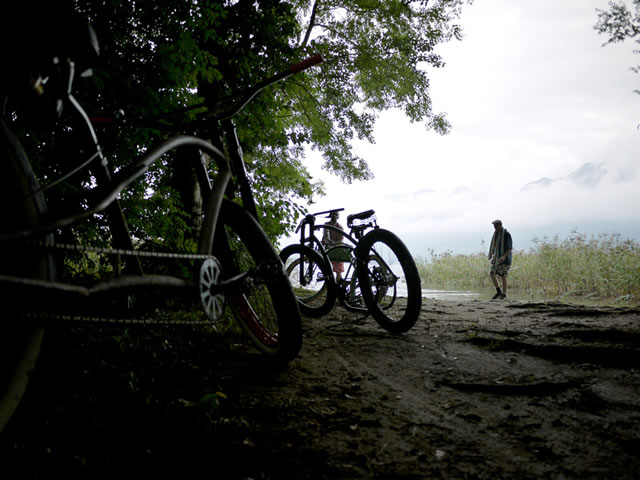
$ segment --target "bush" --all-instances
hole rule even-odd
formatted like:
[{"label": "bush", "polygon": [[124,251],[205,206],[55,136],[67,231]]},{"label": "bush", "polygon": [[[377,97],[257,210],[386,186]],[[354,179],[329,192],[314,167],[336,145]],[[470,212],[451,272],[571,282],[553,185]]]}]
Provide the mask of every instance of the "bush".
[{"label": "bush", "polygon": [[[554,296],[563,295],[592,296],[608,298],[640,299],[640,245],[632,240],[622,238],[620,234],[601,234],[589,237],[574,230],[566,239],[560,240],[557,236],[552,238],[534,239],[534,246],[528,251],[515,251],[513,255],[514,260],[509,276],[509,287]],[[449,252],[437,254],[430,250],[430,259],[416,258],[423,286],[433,288],[456,289],[475,289],[490,288],[489,263],[485,253],[462,255]]]}]

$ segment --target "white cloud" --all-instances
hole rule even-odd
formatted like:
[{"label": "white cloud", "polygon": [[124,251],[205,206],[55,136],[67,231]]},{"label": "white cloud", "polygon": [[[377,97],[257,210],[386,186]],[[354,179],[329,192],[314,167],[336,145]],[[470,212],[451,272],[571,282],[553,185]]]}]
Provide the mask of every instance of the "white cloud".
[{"label": "white cloud", "polygon": [[375,128],[376,145],[355,141],[355,151],[367,160],[376,178],[369,182],[345,185],[319,170],[320,158],[313,151],[306,162],[313,174],[326,180],[328,196],[309,208],[310,212],[344,206],[348,213],[375,208],[381,225],[408,239],[415,254],[424,255],[427,248],[473,250],[491,233],[490,223],[496,216],[503,219],[516,239],[519,232],[547,231],[560,226],[589,229],[628,226],[630,235],[640,232],[640,178],[637,174],[640,142],[640,96],[632,92],[640,86],[640,77],[628,69],[639,62],[632,43],[601,47],[605,40],[592,28],[597,20],[596,8],[607,9],[607,0],[538,0],[532,3],[509,0],[484,0],[465,7],[461,21],[465,38],[439,48],[447,67],[431,73],[432,95],[435,111],[446,111],[454,129],[444,137],[411,123],[398,111],[383,112]]},{"label": "white cloud", "polygon": [[550,186],[556,181],[547,177],[542,178],[532,182],[527,183],[521,190],[524,191],[530,190],[538,188],[542,188]]}]

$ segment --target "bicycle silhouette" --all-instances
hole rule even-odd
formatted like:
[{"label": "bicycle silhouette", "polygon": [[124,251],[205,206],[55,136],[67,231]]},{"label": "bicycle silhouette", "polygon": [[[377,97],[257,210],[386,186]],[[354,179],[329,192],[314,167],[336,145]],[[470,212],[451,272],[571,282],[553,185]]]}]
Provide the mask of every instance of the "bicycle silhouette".
[{"label": "bicycle silhouette", "polygon": [[[314,56],[225,99],[224,109],[200,116],[184,129],[210,133],[213,143],[197,136],[177,135],[148,150],[130,164],[113,173],[99,143],[93,121],[74,96],[72,86],[85,59],[70,58],[54,44],[47,50],[58,55],[45,59],[34,72],[4,72],[16,76],[16,88],[0,91],[5,107],[0,123],[0,291],[3,317],[0,329],[0,432],[19,402],[36,361],[46,326],[53,322],[95,322],[142,323],[173,322],[148,316],[119,318],[112,317],[114,302],[150,292],[163,299],[173,296],[186,297],[201,305],[204,317],[192,322],[213,324],[230,312],[256,348],[275,364],[282,365],[296,357],[302,345],[302,327],[296,300],[278,254],[259,223],[254,201],[233,119],[262,89],[321,62],[320,55]],[[141,179],[150,166],[177,149],[188,149],[201,194],[203,216],[196,251],[144,251],[136,248],[118,198],[123,191]],[[43,186],[39,182],[45,177],[32,162],[14,128],[23,100],[22,89],[46,99],[63,113],[77,156]],[[109,256],[113,258],[113,277],[86,285],[59,276],[65,258],[79,255]],[[74,239],[72,228],[107,218],[105,237],[113,240],[107,247],[73,243],[61,243],[59,239]],[[180,261],[179,274],[145,274],[145,263]],[[97,39],[88,24],[79,40],[97,52]],[[52,199],[62,209],[49,208]],[[30,80],[27,85],[19,82],[23,77]]]},{"label": "bicycle silhouette", "polygon": [[[280,254],[297,298],[301,312],[307,316],[318,317],[327,314],[334,308],[336,300],[348,311],[370,314],[385,329],[393,333],[406,332],[414,326],[420,314],[422,302],[421,284],[415,261],[404,243],[393,232],[378,227],[374,209],[347,216],[348,233],[330,224],[316,224],[316,217],[345,210],[341,208],[306,215],[297,227],[296,232],[300,234],[300,242],[284,248]],[[325,231],[335,232],[343,237],[341,243],[326,246],[315,234]],[[335,279],[332,270],[332,261],[346,263],[345,275],[339,280]]]}]

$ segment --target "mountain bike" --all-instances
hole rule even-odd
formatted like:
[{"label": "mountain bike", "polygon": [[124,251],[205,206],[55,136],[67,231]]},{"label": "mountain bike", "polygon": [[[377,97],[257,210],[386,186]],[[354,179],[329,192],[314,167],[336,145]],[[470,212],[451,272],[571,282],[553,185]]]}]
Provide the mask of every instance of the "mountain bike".
[{"label": "mountain bike", "polygon": [[[347,216],[348,233],[330,224],[316,224],[316,217],[345,210],[341,208],[305,215],[295,230],[300,234],[300,242],[285,247],[280,254],[299,304],[300,312],[311,317],[319,317],[330,312],[338,301],[346,310],[369,314],[385,329],[393,333],[404,333],[415,325],[421,311],[422,295],[419,275],[413,258],[406,246],[395,234],[378,226],[375,211],[369,210]],[[315,234],[331,230],[342,235],[342,241],[336,244],[325,244]],[[344,276],[339,280],[335,279],[332,270],[332,261],[346,264]]]},{"label": "mountain bike", "polygon": [[[70,57],[68,51],[57,51],[55,43],[46,50],[56,54],[29,75],[14,76],[29,79],[28,84],[2,84],[3,114],[0,120],[0,295],[3,315],[0,324],[0,432],[11,416],[23,394],[36,362],[46,326],[77,322],[140,323],[215,324],[228,314],[235,318],[254,346],[272,362],[282,366],[297,356],[303,340],[299,309],[279,256],[260,225],[233,118],[264,88],[323,61],[316,55],[225,99],[226,109],[200,116],[190,128],[201,127],[217,133],[212,143],[197,136],[179,135],[169,138],[118,171],[113,173],[98,141],[94,122],[72,94],[72,86],[87,59]],[[118,196],[142,177],[152,164],[178,149],[188,149],[202,197],[203,213],[196,251],[146,251],[135,247]],[[71,134],[76,155],[73,162],[58,156],[70,165],[55,178],[37,171],[14,128],[15,119],[23,116],[24,93],[46,99],[67,122],[64,131]],[[141,313],[120,306],[146,294],[164,299],[176,296],[201,305],[201,319],[185,321],[157,318],[155,309]],[[87,285],[60,275],[60,267],[67,258],[106,256],[114,259],[111,277]],[[107,229],[103,233],[113,244],[106,247],[62,242],[74,237],[73,229],[98,220]],[[179,261],[179,274],[144,273],[146,263]],[[78,40],[97,52],[97,41],[90,25]],[[41,120],[51,112],[37,112],[36,117]],[[53,199],[57,209],[49,208]],[[46,73],[48,82],[41,82]]]}]

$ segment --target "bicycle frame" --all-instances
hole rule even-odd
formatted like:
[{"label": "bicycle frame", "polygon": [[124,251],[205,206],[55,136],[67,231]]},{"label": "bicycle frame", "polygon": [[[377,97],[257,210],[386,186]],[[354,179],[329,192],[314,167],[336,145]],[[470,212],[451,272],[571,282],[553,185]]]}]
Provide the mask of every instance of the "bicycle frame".
[{"label": "bicycle frame", "polygon": [[[0,216],[0,246],[3,260],[0,275],[3,308],[8,312],[0,330],[2,361],[0,382],[0,432],[13,413],[25,389],[41,346],[45,326],[51,321],[113,322],[211,324],[220,319],[229,311],[257,349],[280,366],[292,360],[301,350],[303,334],[297,302],[276,251],[259,223],[256,206],[232,118],[264,87],[322,61],[319,55],[303,61],[247,90],[231,109],[221,114],[210,114],[204,120],[211,122],[216,135],[212,143],[196,136],[178,135],[165,141],[113,174],[103,154],[92,121],[71,93],[75,72],[75,63],[63,55],[44,60],[15,87],[0,90],[5,105],[16,107],[0,117],[0,152],[3,156],[0,171],[3,182]],[[118,198],[122,191],[144,175],[152,164],[171,151],[186,147],[200,152],[187,160],[192,161],[203,202],[203,222],[199,230],[197,253],[163,252],[136,250]],[[42,187],[22,143],[29,134],[18,136],[10,124],[23,113],[22,88],[27,85],[36,93],[54,101],[55,113],[71,112],[61,129],[70,135],[72,151],[82,158],[68,169],[68,151],[60,156],[60,164],[53,165],[54,176],[64,173]],[[133,309],[123,308],[142,320],[110,318],[110,307],[120,307],[140,287],[170,309],[169,303],[157,295],[158,287],[180,293],[188,291],[191,304],[198,296],[205,314],[202,320],[171,318],[165,322],[157,310]],[[90,252],[115,256],[115,277],[85,287],[74,271],[69,274],[77,284],[57,282],[53,252]],[[73,239],[75,233],[68,228],[103,211],[109,221],[110,249],[55,243],[56,233]],[[195,265],[174,275],[144,275],[140,257],[168,258],[192,261]],[[50,214],[44,192],[63,182],[70,186],[48,197],[60,211]],[[58,138],[47,136],[52,125],[47,124],[46,138],[39,146],[55,144]],[[212,180],[206,154],[215,163],[217,174]],[[39,118],[44,115],[39,107],[32,110],[25,108],[25,117],[32,112]],[[120,256],[133,259],[121,269]],[[243,205],[229,201],[239,193]],[[31,78],[50,75],[45,89],[41,78]],[[125,293],[128,297],[105,295],[104,293]],[[47,178],[45,164],[39,177]],[[223,154],[225,142],[229,152],[228,157]],[[100,302],[88,303],[96,297]]]},{"label": "bicycle frame", "polygon": [[[316,232],[330,231],[340,233],[345,241],[346,239],[351,245],[352,252],[354,251],[365,229],[358,226],[351,226],[349,233],[329,224],[316,225],[316,217],[322,215],[344,210],[345,209],[336,209],[312,214],[307,214],[298,226],[296,232],[300,231],[300,244],[311,248],[317,251],[321,256],[327,265],[331,265],[331,260],[329,256],[329,252],[331,248],[327,249],[321,241],[316,237]],[[367,308],[349,304],[347,300],[346,289],[353,287],[347,283],[337,289],[338,295],[338,299],[343,306],[348,309],[356,312],[367,313]],[[299,280],[301,284],[305,284],[306,277],[310,274],[301,268],[299,272]],[[354,258],[348,263],[353,267],[352,277],[356,279],[355,265],[358,259]],[[335,285],[339,284],[332,276],[328,280]]]},{"label": "bicycle frame", "polygon": [[[348,234],[330,224],[316,225],[316,216],[334,211],[306,215],[296,229],[300,234],[300,242],[286,246],[280,251],[280,258],[285,261],[286,271],[293,284],[300,310],[305,315],[316,318],[329,313],[338,300],[345,309],[370,315],[385,329],[394,333],[407,332],[418,319],[421,306],[421,294],[419,273],[410,252],[401,240],[391,231],[378,227],[373,209],[347,216]],[[320,230],[340,233],[347,242],[326,247],[314,234]],[[336,282],[332,268],[332,260],[349,264],[347,271]],[[402,283],[402,295],[398,296],[398,282]],[[348,252],[350,257],[341,256],[340,248]],[[397,302],[398,297],[407,299]]]},{"label": "bicycle frame", "polygon": [[[74,62],[68,61],[68,89],[63,99],[66,107],[71,109],[78,130],[83,130],[87,135],[86,145],[96,152],[90,159],[63,176],[64,179],[89,164],[93,159],[98,159],[102,168],[92,169],[99,185],[86,193],[86,203],[66,211],[64,215],[48,219],[35,227],[12,232],[0,233],[0,241],[12,241],[37,237],[77,223],[103,211],[109,215],[115,249],[134,250],[128,227],[118,200],[120,193],[144,174],[152,164],[169,152],[182,147],[196,147],[201,153],[201,157],[192,161],[203,197],[204,220],[200,234],[196,258],[210,258],[223,199],[228,195],[232,197],[239,192],[243,206],[257,221],[258,215],[254,198],[244,165],[243,154],[232,118],[265,87],[323,61],[321,56],[317,55],[295,65],[288,70],[268,78],[247,91],[227,111],[207,116],[204,120],[214,123],[214,130],[222,136],[214,139],[215,145],[196,136],[181,135],[168,139],[116,173],[111,173],[98,141],[91,119],[70,92],[75,73]],[[139,261],[136,257],[135,272],[140,278],[126,280],[127,286],[158,286],[158,276],[144,277]],[[88,289],[50,282],[46,287],[47,292],[69,293],[70,289],[83,297],[90,293]],[[202,152],[210,156],[217,166],[217,175],[213,181],[209,175],[208,166],[202,157]],[[42,291],[43,283],[20,278],[19,282],[23,287]],[[103,285],[100,290],[125,287],[122,281],[112,280]],[[191,286],[174,278],[165,280],[167,285],[183,287]],[[0,275],[0,286],[11,284],[15,279]],[[239,279],[233,279],[218,286],[220,291]],[[223,146],[226,140],[230,157],[225,156]],[[50,187],[45,186],[40,192]]]},{"label": "bicycle frame", "polygon": [[329,224],[316,225],[315,221],[318,216],[335,212],[343,211],[345,209],[341,208],[332,210],[324,211],[313,214],[307,214],[297,227],[296,233],[300,232],[300,244],[308,246],[312,248],[322,255],[325,261],[330,262],[328,255],[323,243],[316,237],[315,232],[322,231],[332,231],[341,234],[343,238],[349,241],[355,248],[366,231],[371,228],[378,228],[377,225],[368,223],[362,225],[354,223],[360,215],[367,214],[373,211],[369,211],[349,216],[348,223],[350,227],[349,233]]}]

